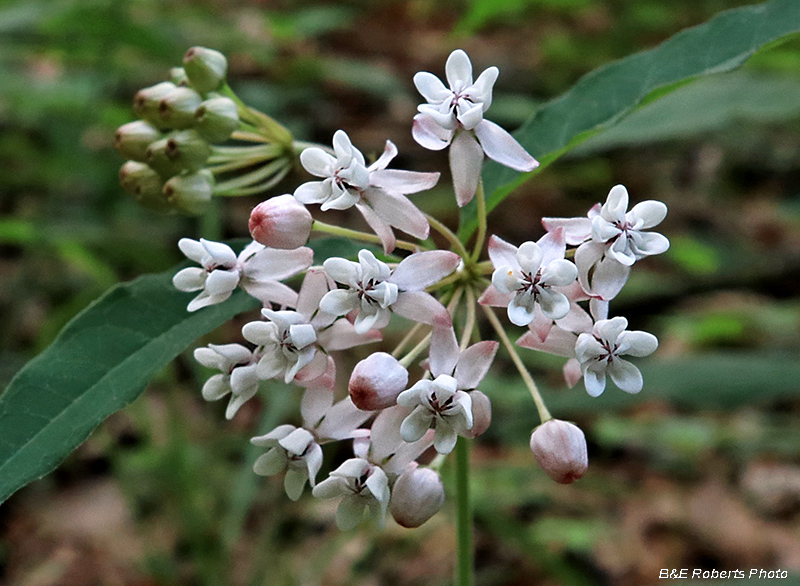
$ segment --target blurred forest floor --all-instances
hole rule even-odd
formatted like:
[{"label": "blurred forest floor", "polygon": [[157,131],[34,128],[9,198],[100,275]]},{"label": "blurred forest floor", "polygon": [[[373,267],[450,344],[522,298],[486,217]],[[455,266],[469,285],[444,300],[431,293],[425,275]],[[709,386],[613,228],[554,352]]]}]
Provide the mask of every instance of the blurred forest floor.
[{"label": "blurred forest floor", "polygon": [[[556,417],[578,422],[590,442],[590,473],[575,485],[557,487],[537,468],[527,446],[537,420],[534,406],[503,353],[493,375],[481,387],[493,400],[495,421],[473,450],[478,586],[657,584],[661,568],[789,570],[800,584],[800,80],[800,44],[797,39],[758,54],[741,71],[700,81],[647,107],[545,170],[490,216],[490,230],[513,243],[541,237],[541,216],[581,216],[616,183],[626,184],[633,200],[662,199],[671,211],[659,230],[673,241],[668,254],[643,262],[611,309],[661,339],[657,354],[641,363],[646,388],[635,398],[610,387],[598,400],[560,380],[561,359],[524,353]],[[400,148],[395,167],[425,171],[447,169],[446,154],[425,152],[411,139],[410,122],[419,101],[410,78],[421,69],[441,75],[446,57],[457,46],[468,51],[477,70],[496,64],[501,70],[489,118],[513,130],[540,104],[568,89],[581,75],[603,64],[655,45],[678,31],[745,2],[718,0],[510,0],[357,2],[7,0],[0,4],[0,375],[1,387],[81,309],[117,281],[169,268],[180,261],[177,238],[203,236],[198,220],[153,214],[138,208],[116,183],[121,160],[112,148],[114,128],[132,119],[131,100],[137,89],[162,81],[190,45],[208,45],[229,55],[231,84],[246,102],[274,116],[301,138],[326,143],[340,127],[367,153],[379,153],[388,137]],[[135,404],[108,419],[57,471],[17,493],[0,508],[0,583],[17,586],[274,585],[445,585],[451,580],[454,557],[454,511],[449,508],[415,532],[389,522],[383,532],[368,528],[342,535],[332,526],[332,503],[286,499],[280,481],[254,476],[248,438],[296,416],[297,398],[277,389],[259,405],[248,403],[232,423],[224,422],[222,405],[203,403],[199,390],[204,376],[187,355],[162,372]],[[250,197],[221,202],[222,237],[245,237],[249,210],[261,199]],[[444,179],[437,190],[414,198],[419,206],[455,227],[458,214]],[[245,317],[206,341],[233,341]],[[283,193],[305,179],[298,172],[274,192]]]}]

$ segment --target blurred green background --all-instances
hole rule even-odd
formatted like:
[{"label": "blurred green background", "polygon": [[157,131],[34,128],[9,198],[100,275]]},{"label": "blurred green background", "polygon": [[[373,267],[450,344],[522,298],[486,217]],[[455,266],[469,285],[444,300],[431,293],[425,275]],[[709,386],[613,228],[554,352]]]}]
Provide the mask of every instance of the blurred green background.
[{"label": "blurred green background", "polygon": [[[796,39],[758,53],[741,71],[705,79],[650,105],[543,171],[490,216],[490,230],[513,243],[541,237],[540,216],[581,216],[616,183],[626,184],[633,200],[662,199],[671,212],[659,229],[673,241],[669,253],[640,263],[612,311],[661,339],[657,355],[640,361],[646,388],[635,398],[611,388],[598,400],[561,383],[561,359],[524,352],[555,416],[579,423],[590,443],[590,472],[574,486],[555,486],[536,466],[527,446],[536,411],[504,353],[482,388],[493,400],[495,421],[473,450],[478,586],[657,584],[660,568],[800,570],[800,43]],[[411,140],[410,123],[419,99],[410,80],[419,69],[441,74],[445,58],[457,46],[468,51],[478,71],[492,64],[501,67],[490,118],[511,130],[593,68],[660,43],[678,31],[745,2],[717,0],[497,0],[360,2],[6,0],[0,3],[0,376],[3,388],[22,365],[49,344],[69,319],[114,283],[179,263],[178,238],[204,236],[198,220],[143,211],[118,185],[113,130],[133,118],[131,99],[138,89],[162,81],[190,45],[206,45],[229,55],[231,84],[245,101],[284,122],[300,139],[326,142],[341,127],[365,153],[379,153],[388,137],[400,148],[396,169],[446,170],[446,154],[425,151]],[[187,355],[162,372],[138,401],[105,422],[56,472],[26,488],[0,507],[0,583],[18,585],[444,585],[452,579],[454,513],[449,507],[419,530],[407,531],[390,521],[386,529],[339,533],[332,525],[331,502],[288,501],[279,481],[252,475],[247,439],[297,416],[297,395],[277,387],[260,405],[247,405],[232,423],[224,422],[222,405],[203,403],[199,391],[204,374]],[[224,238],[245,237],[249,211],[260,197],[220,201],[221,231]],[[444,180],[438,190],[415,197],[415,203],[455,227],[458,214]],[[238,322],[206,341],[237,340]],[[273,193],[291,192],[304,177],[297,172]]]}]

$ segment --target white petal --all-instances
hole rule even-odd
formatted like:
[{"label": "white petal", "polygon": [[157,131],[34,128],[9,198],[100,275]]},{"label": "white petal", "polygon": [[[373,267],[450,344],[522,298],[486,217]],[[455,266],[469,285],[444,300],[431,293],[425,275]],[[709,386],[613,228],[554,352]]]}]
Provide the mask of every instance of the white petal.
[{"label": "white petal", "polygon": [[580,284],[587,293],[592,293],[592,287],[590,281],[590,274],[596,265],[604,255],[604,245],[590,241],[582,244],[575,251],[574,261],[578,270],[578,277]]},{"label": "white petal", "polygon": [[473,83],[472,74],[472,66],[468,55],[462,49],[457,49],[452,52],[447,59],[445,67],[446,77],[451,89],[457,91],[465,89]]},{"label": "white petal", "polygon": [[300,161],[303,167],[311,174],[318,177],[329,177],[334,174],[336,161],[330,154],[319,148],[311,147],[302,151],[300,155]]},{"label": "white petal", "polygon": [[651,228],[661,223],[666,216],[668,211],[666,205],[660,201],[649,200],[638,203],[634,206],[628,214],[634,220],[635,226],[639,230]]},{"label": "white petal", "polygon": [[484,110],[482,102],[473,105],[469,102],[465,103],[471,105],[470,107],[466,109],[462,109],[461,105],[466,101],[460,99],[457,118],[461,125],[467,130],[472,130],[479,126],[483,120],[483,114]]},{"label": "white petal", "polygon": [[230,377],[225,374],[216,374],[208,379],[203,386],[202,391],[203,398],[207,401],[214,401],[218,400],[231,392],[230,381]]},{"label": "white petal", "polygon": [[589,218],[584,217],[582,218],[542,218],[542,224],[548,232],[553,231],[559,228],[563,228],[563,233],[567,244],[572,245],[579,245],[591,237],[591,232],[592,224]]},{"label": "white petal", "polygon": [[523,302],[523,295],[517,295],[511,302],[508,307],[507,313],[510,321],[517,326],[527,326],[534,319],[534,307],[533,303],[529,304]]},{"label": "white petal", "polygon": [[346,479],[338,476],[329,476],[328,478],[315,486],[312,492],[313,496],[317,498],[327,499],[336,497],[349,492]]},{"label": "white petal", "polygon": [[264,447],[273,447],[277,446],[277,441],[289,434],[297,428],[294,425],[284,424],[277,427],[265,435],[251,438],[250,443],[257,446]]},{"label": "white petal", "polygon": [[419,72],[414,75],[413,80],[415,87],[428,103],[437,104],[442,102],[448,99],[452,96],[452,92],[444,85],[438,77],[428,72]]},{"label": "white petal", "polygon": [[389,314],[389,309],[375,308],[373,311],[369,312],[362,308],[353,322],[354,330],[358,335],[365,335],[372,329],[378,327],[378,323],[383,321],[384,317]]},{"label": "white petal", "polygon": [[619,292],[626,283],[631,270],[631,267],[619,263],[611,258],[605,258],[596,265],[592,278],[591,291],[606,301],[613,299]]},{"label": "white petal", "polygon": [[400,262],[390,278],[391,282],[397,285],[402,291],[418,291],[436,283],[453,272],[458,266],[461,260],[458,254],[448,251],[437,250],[433,251],[426,251],[410,255]]},{"label": "white petal", "polygon": [[616,354],[623,354],[640,357],[648,356],[654,352],[658,346],[658,341],[655,335],[641,331],[624,331],[617,337],[617,347]]},{"label": "white petal", "polygon": [[596,397],[602,394],[605,389],[606,383],[605,369],[591,369],[587,368],[584,372],[584,383],[587,393],[591,396]]},{"label": "white petal", "polygon": [[582,333],[577,337],[577,341],[574,345],[575,353],[576,358],[583,364],[594,360],[606,353],[606,352],[602,345],[593,335],[586,333]]},{"label": "white petal", "polygon": [[256,363],[234,368],[231,374],[231,386],[232,392],[238,395],[247,395],[250,399],[256,392],[260,381],[256,375]]},{"label": "white petal", "polygon": [[439,419],[435,428],[434,441],[434,447],[439,454],[449,454],[455,447],[458,437],[456,432],[452,425],[443,419]]},{"label": "white petal", "polygon": [[520,272],[514,269],[510,266],[500,266],[492,273],[492,284],[498,292],[505,295],[509,295],[508,302],[510,303],[516,294],[521,285],[522,276]]},{"label": "white petal", "polygon": [[539,293],[538,301],[545,316],[551,319],[556,320],[563,318],[569,313],[570,305],[569,301],[565,295],[551,289],[544,289]]},{"label": "white petal", "polygon": [[242,336],[248,341],[259,346],[271,343],[273,340],[277,339],[278,332],[278,328],[276,324],[263,321],[256,321],[245,324],[242,329]]},{"label": "white petal", "polygon": [[352,529],[358,525],[362,520],[369,501],[361,497],[353,495],[349,495],[344,497],[337,509],[335,516],[336,525],[340,530],[345,531]]},{"label": "white petal", "polygon": [[428,190],[435,186],[440,176],[439,172],[416,172],[404,170],[393,170],[380,170],[370,173],[370,185],[383,188],[392,191],[404,194],[410,194]]},{"label": "white petal", "polygon": [[537,243],[529,241],[520,245],[517,254],[517,260],[522,271],[531,274],[535,274],[541,266],[544,253]]},{"label": "white petal", "polygon": [[289,250],[264,247],[245,262],[243,267],[244,275],[254,280],[272,280],[281,281],[291,277],[310,267],[313,262],[313,250],[307,247],[301,247]]},{"label": "white petal", "polygon": [[413,412],[404,419],[400,429],[403,440],[407,442],[413,442],[421,439],[430,426],[433,416],[426,407],[420,405],[414,408]]},{"label": "white petal", "polygon": [[308,452],[304,457],[307,465],[307,474],[309,482],[312,488],[315,486],[315,479],[320,469],[323,462],[323,453],[321,448],[318,444],[314,443]]},{"label": "white petal", "polygon": [[306,450],[310,444],[314,441],[314,436],[307,430],[302,428],[298,428],[279,440],[278,444],[287,451],[287,452],[296,456],[301,456]]},{"label": "white petal", "polygon": [[643,388],[643,381],[641,373],[638,368],[626,360],[618,358],[616,358],[608,364],[607,373],[615,384],[622,390],[629,393],[638,393]]},{"label": "white petal", "polygon": [[539,162],[535,159],[505,130],[491,121],[482,120],[474,129],[483,150],[489,158],[503,165],[522,172],[529,172],[539,166]]},{"label": "white petal", "polygon": [[290,467],[287,471],[284,480],[284,488],[290,500],[297,501],[301,496],[306,482],[308,478],[306,469],[296,469]]},{"label": "white petal", "polygon": [[[384,170],[393,159],[397,156],[398,152],[397,147],[390,140],[386,140],[384,151],[377,160],[368,167],[368,171],[372,172],[382,170]],[[373,184],[372,181],[373,173],[370,173],[370,183]]]},{"label": "white petal", "polygon": [[289,327],[289,334],[294,346],[299,349],[304,348],[316,342],[316,333],[314,327],[310,324],[296,324]]},{"label": "white petal", "polygon": [[185,292],[189,292],[201,290],[205,287],[205,282],[208,274],[204,269],[197,267],[190,267],[180,270],[173,278],[173,284],[176,289]]},{"label": "white petal", "polygon": [[295,189],[293,195],[300,203],[307,204],[320,204],[327,200],[331,195],[330,183],[321,181],[310,181],[302,184]]},{"label": "white petal", "polygon": [[202,264],[203,259],[207,254],[206,250],[200,242],[198,241],[187,238],[181,238],[178,243],[179,248],[186,257],[200,264]]},{"label": "white petal", "polygon": [[606,201],[601,208],[600,215],[607,221],[611,223],[624,223],[629,199],[627,189],[622,185],[616,185],[610,191]]},{"label": "white petal", "polygon": [[449,154],[450,167],[453,180],[456,199],[459,207],[465,206],[474,197],[480,178],[483,161],[483,150],[470,131],[461,131],[452,142]]},{"label": "white petal", "polygon": [[446,148],[451,142],[454,133],[453,129],[444,128],[439,124],[430,116],[420,113],[413,118],[412,133],[414,140],[424,148],[437,151]]},{"label": "white petal", "polygon": [[241,283],[242,288],[251,296],[261,301],[264,305],[273,303],[282,306],[286,306],[293,307],[297,305],[297,293],[290,287],[282,283],[275,281],[253,281],[249,279],[243,279]]},{"label": "white petal", "polygon": [[613,318],[596,322],[593,332],[596,336],[606,341],[611,345],[615,345],[619,336],[627,327],[628,323],[626,317],[618,316]]},{"label": "white petal", "polygon": [[670,243],[668,238],[658,233],[648,233],[636,232],[631,235],[631,245],[635,254],[637,259],[642,257],[660,254],[668,250]]},{"label": "white petal", "polygon": [[237,259],[235,254],[231,248],[226,244],[200,239],[200,242],[208,253],[214,260],[215,264],[227,266],[235,266]]},{"label": "white petal", "polygon": [[482,341],[471,346],[461,353],[458,363],[456,367],[454,376],[457,380],[459,389],[475,389],[488,371],[496,354],[499,344],[497,341]]},{"label": "white petal", "polygon": [[563,287],[569,285],[576,280],[578,274],[578,270],[575,264],[567,260],[562,259],[553,261],[542,268],[541,282],[551,286]]},{"label": "white petal", "polygon": [[621,234],[622,230],[614,224],[609,222],[600,216],[596,216],[591,222],[592,227],[591,232],[592,239],[596,242],[603,243],[607,242],[617,237]]},{"label": "white petal", "polygon": [[205,288],[209,295],[216,296],[232,292],[238,285],[240,278],[240,274],[238,270],[227,270],[217,269],[210,273],[206,281]]},{"label": "white petal", "polygon": [[345,210],[350,208],[357,204],[360,200],[360,195],[356,192],[349,189],[344,189],[340,194],[333,198],[330,198],[322,204],[320,208],[323,212],[331,209],[338,210]]},{"label": "white petal", "polygon": [[305,276],[298,295],[297,304],[297,311],[307,319],[310,319],[313,314],[317,309],[322,298],[327,293],[335,286],[325,271],[317,269],[309,269]]},{"label": "white petal", "polygon": [[230,297],[231,291],[218,295],[210,295],[205,291],[204,291],[190,302],[187,306],[187,311],[192,312],[205,307],[219,303],[221,303]]},{"label": "white petal", "polygon": [[375,499],[381,504],[381,508],[385,510],[390,497],[390,493],[388,483],[388,479],[384,471],[381,468],[377,467],[373,467],[372,472],[367,479],[366,486]]},{"label": "white petal", "polygon": [[359,280],[360,274],[360,268],[359,264],[342,258],[334,257],[328,259],[324,262],[323,266],[327,274],[335,281],[346,285],[355,286]]},{"label": "white petal", "polygon": [[263,355],[257,366],[257,375],[262,380],[267,380],[275,378],[284,373],[287,366],[286,360],[280,355],[271,353]]},{"label": "white petal", "polygon": [[492,89],[499,74],[499,68],[492,66],[482,72],[472,86],[466,91],[473,100],[482,103],[484,112],[490,107],[492,100]]},{"label": "white petal", "polygon": [[256,474],[263,476],[270,476],[282,472],[287,465],[287,461],[283,451],[279,448],[272,448],[266,453],[260,456],[254,463],[253,469]]},{"label": "white petal", "polygon": [[345,315],[351,311],[359,308],[359,302],[357,294],[353,291],[348,289],[338,289],[327,293],[320,301],[320,310],[331,315],[340,316]]}]

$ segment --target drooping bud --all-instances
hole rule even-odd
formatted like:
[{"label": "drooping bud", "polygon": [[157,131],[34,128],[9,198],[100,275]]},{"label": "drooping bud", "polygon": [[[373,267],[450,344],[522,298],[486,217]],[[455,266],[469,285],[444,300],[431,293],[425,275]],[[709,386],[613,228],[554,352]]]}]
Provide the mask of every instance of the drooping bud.
[{"label": "drooping bud", "polygon": [[183,59],[184,69],[193,87],[199,92],[204,93],[219,89],[226,77],[228,64],[225,56],[217,51],[202,47],[192,47],[186,53]]},{"label": "drooping bud", "polygon": [[128,161],[121,167],[119,176],[121,187],[126,191],[132,194],[137,201],[143,206],[156,211],[165,212],[174,211],[163,192],[164,182],[158,173],[147,165],[136,161]]},{"label": "drooping bud", "polygon": [[122,156],[136,161],[143,162],[146,160],[146,153],[147,149],[151,143],[161,138],[161,132],[156,128],[144,120],[138,120],[125,124],[118,128],[115,134],[115,147]]},{"label": "drooping bud", "polygon": [[313,222],[313,218],[303,204],[299,202],[289,193],[271,198],[261,203],[252,210],[249,221],[249,229],[254,240],[266,246],[286,250],[299,248],[307,242],[311,232]]},{"label": "drooping bud", "polygon": [[133,104],[134,110],[137,115],[158,127],[163,129],[166,125],[159,116],[159,103],[166,95],[177,87],[173,82],[162,82],[153,86],[139,90],[134,98]]},{"label": "drooping bud", "polygon": [[385,409],[395,404],[397,396],[407,388],[408,378],[408,372],[392,355],[382,352],[376,352],[357,364],[352,373],[348,387],[350,396],[354,404],[360,409],[368,411]]},{"label": "drooping bud", "polygon": [[198,215],[204,213],[212,198],[214,182],[213,174],[207,170],[202,170],[194,173],[179,175],[170,178],[164,186],[163,191],[168,200],[175,208],[184,213],[192,215]]},{"label": "drooping bud", "polygon": [[536,460],[545,473],[558,483],[569,484],[582,477],[588,469],[588,457],[585,436],[581,429],[571,423],[559,420],[551,419],[535,429],[531,437],[530,446]]},{"label": "drooping bud", "polygon": [[181,67],[174,67],[170,69],[170,81],[177,86],[185,87],[189,85],[189,80],[184,69]]},{"label": "drooping bud", "polygon": [[165,177],[170,177],[186,170],[192,172],[200,170],[212,152],[210,145],[194,130],[175,131],[163,139],[151,143],[146,152],[146,159],[149,165]]},{"label": "drooping bud", "polygon": [[196,128],[204,138],[213,143],[225,142],[237,128],[239,124],[238,108],[234,101],[226,97],[217,97],[202,102],[195,112]]},{"label": "drooping bud", "polygon": [[158,114],[163,124],[171,128],[178,129],[185,129],[190,128],[196,124],[195,113],[197,109],[202,102],[202,97],[194,90],[188,87],[177,87],[165,95],[160,101],[158,107]]},{"label": "drooping bud", "polygon": [[393,517],[397,523],[406,528],[415,528],[422,525],[442,508],[445,500],[445,494],[442,480],[437,472],[429,468],[419,468],[416,462],[412,462],[398,478],[391,492],[390,510]]},{"label": "drooping bud", "polygon": [[469,439],[473,439],[483,434],[488,428],[491,423],[492,414],[491,407],[491,402],[488,396],[478,390],[474,390],[469,392],[472,402],[472,407],[473,425],[471,429],[463,431],[461,435]]}]

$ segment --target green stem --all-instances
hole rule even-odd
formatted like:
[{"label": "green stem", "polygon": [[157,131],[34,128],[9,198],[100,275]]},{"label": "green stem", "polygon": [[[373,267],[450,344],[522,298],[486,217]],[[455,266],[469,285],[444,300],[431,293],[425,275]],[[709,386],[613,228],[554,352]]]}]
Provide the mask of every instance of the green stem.
[{"label": "green stem", "polygon": [[405,356],[399,360],[399,363],[406,368],[429,346],[432,335],[433,334],[429,333]]},{"label": "green stem", "polygon": [[483,309],[501,341],[510,355],[516,367],[528,389],[535,403],[542,423],[552,419],[552,417],[544,402],[534,381],[517,352],[499,320],[493,310],[486,306],[482,306]]},{"label": "green stem", "polygon": [[395,349],[391,353],[393,357],[398,358],[406,347],[424,325],[425,324],[419,323],[415,324],[409,331],[398,344]]},{"label": "green stem", "polygon": [[480,257],[485,239],[487,228],[487,214],[483,183],[482,178],[479,182],[476,194],[477,205],[478,225],[478,231],[471,259],[474,264]]},{"label": "green stem", "polygon": [[[381,244],[381,240],[377,235],[349,229],[325,223],[315,220],[312,226],[313,230],[333,235],[377,244]],[[397,240],[396,245],[397,248],[407,250],[413,252],[417,252],[424,247],[420,245],[400,240]]]},{"label": "green stem", "polygon": [[466,305],[467,315],[460,343],[460,350],[463,352],[469,344],[471,338],[476,325],[475,295],[472,288],[468,287],[466,290],[467,296]]},{"label": "green stem", "polygon": [[458,253],[466,262],[469,258],[469,254],[463,244],[453,232],[438,220],[429,214],[425,214],[426,217],[431,227],[433,228],[448,240],[453,247],[454,251]]},{"label": "green stem", "polygon": [[469,478],[470,456],[468,440],[463,437],[459,437],[456,444],[455,451],[456,508],[457,516],[456,530],[457,546],[456,586],[472,586],[474,582],[474,567],[472,538],[473,522],[472,506],[470,496]]}]

